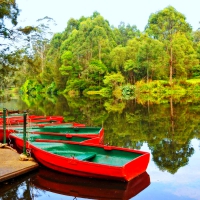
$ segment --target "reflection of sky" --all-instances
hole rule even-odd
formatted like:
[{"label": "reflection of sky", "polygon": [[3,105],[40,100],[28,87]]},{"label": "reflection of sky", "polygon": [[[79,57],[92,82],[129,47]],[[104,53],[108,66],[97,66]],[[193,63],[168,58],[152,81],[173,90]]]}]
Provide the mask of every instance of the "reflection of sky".
[{"label": "reflection of sky", "polygon": [[[147,171],[150,176],[151,182],[150,186],[143,191],[135,197],[133,198],[134,200],[141,199],[149,199],[147,200],[155,199],[159,199],[166,200],[164,199],[177,200],[190,200],[188,199],[200,200],[200,168],[199,170],[200,163],[200,159],[199,140],[195,139],[191,140],[191,144],[195,150],[194,154],[189,158],[189,160],[188,165],[181,168],[175,174],[171,174],[165,171],[165,172],[160,171],[158,168],[151,159]],[[148,147],[146,143],[141,149],[142,150],[150,152],[149,148]]]},{"label": "reflection of sky", "polygon": [[71,196],[67,196],[63,195],[50,192],[46,192],[44,196],[44,193],[42,196],[35,198],[38,200],[46,200],[50,199],[59,200],[85,200],[85,198],[81,198],[77,197],[78,198]]}]

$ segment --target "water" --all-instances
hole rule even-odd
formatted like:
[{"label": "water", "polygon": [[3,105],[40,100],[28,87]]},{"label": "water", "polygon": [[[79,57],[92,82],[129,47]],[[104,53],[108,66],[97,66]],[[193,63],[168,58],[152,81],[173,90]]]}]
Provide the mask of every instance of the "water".
[{"label": "water", "polygon": [[126,101],[96,98],[90,99],[72,99],[68,97],[49,97],[44,99],[27,98],[22,100],[20,99],[14,99],[9,102],[0,104],[0,106],[10,109],[28,110],[34,114],[51,115],[63,115],[66,121],[75,121],[86,124],[90,126],[103,126],[105,130],[105,143],[116,146],[139,149],[150,152],[151,158],[146,174],[133,181],[128,185],[122,182],[88,179],[58,173],[42,167],[36,172],[0,184],[0,199],[85,199],[117,199],[152,200],[156,199],[169,200],[200,200],[200,139],[199,123],[200,119],[200,107],[198,101],[169,101],[162,104],[139,103],[134,100]]}]

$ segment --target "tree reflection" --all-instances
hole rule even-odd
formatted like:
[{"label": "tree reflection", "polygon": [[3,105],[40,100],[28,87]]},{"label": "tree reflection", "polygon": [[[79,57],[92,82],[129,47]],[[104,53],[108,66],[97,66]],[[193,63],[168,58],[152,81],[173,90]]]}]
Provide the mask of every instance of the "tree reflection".
[{"label": "tree reflection", "polygon": [[199,126],[200,116],[200,108],[197,99],[192,103],[187,99],[183,99],[180,101],[173,97],[170,97],[159,104],[153,104],[149,99],[142,104],[138,104],[135,99],[127,101],[116,99],[102,98],[93,96],[89,98],[83,97],[75,98],[60,95],[56,97],[36,97],[32,99],[29,97],[23,99],[26,104],[19,103],[19,109],[25,109],[30,108],[34,114],[51,115],[63,115],[66,122],[73,121],[84,123],[88,126],[103,126],[105,130],[105,135],[104,142],[111,145],[139,149],[142,147],[144,143],[147,143],[152,153],[153,159],[154,161],[161,170],[165,170],[173,174],[177,172],[179,168],[187,164],[189,157],[193,154],[194,150],[190,145],[191,138],[200,138],[199,134],[200,130]]},{"label": "tree reflection", "polygon": [[[32,185],[32,180],[36,173],[31,173],[28,175],[23,175],[5,182],[1,183],[0,192],[0,199],[5,200],[18,200],[22,199],[31,200],[35,198],[35,197],[39,197],[42,196],[42,195],[34,185]],[[44,190],[43,192],[45,192]]]},{"label": "tree reflection", "polygon": [[191,148],[189,144],[184,145],[180,144],[177,143],[172,140],[165,138],[158,144],[150,148],[152,152],[153,158],[153,160],[159,168],[160,170],[165,171],[165,170],[173,174],[175,174],[178,170],[179,168],[184,166],[188,164],[189,158],[194,152],[194,148],[192,146]]}]

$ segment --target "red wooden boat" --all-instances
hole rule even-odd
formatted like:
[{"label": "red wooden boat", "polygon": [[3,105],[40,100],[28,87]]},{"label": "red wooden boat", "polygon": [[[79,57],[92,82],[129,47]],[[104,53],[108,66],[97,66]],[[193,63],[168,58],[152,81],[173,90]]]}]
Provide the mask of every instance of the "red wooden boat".
[{"label": "red wooden boat", "polygon": [[[100,144],[100,138],[98,137],[94,138],[90,138],[82,136],[76,135],[77,136],[67,135],[68,136],[61,134],[63,135],[59,135],[55,133],[56,134],[49,134],[51,135],[45,134],[29,134],[26,141],[26,148],[29,149],[30,147],[31,142],[43,142],[50,143],[54,142],[59,143],[65,143],[73,141],[74,142],[87,143]],[[20,150],[22,150],[24,146],[23,135],[24,134],[18,133],[11,133],[10,136],[11,139],[14,140],[16,147]]]},{"label": "red wooden boat", "polygon": [[[53,122],[49,123],[35,123],[27,124],[27,131],[34,130],[34,128],[38,128],[51,127],[67,127],[65,128],[70,127],[75,127],[73,128],[81,127],[85,127],[85,124],[75,123],[77,122],[65,123],[56,122]],[[19,130],[23,131],[23,126],[22,124],[16,125],[16,124],[14,125],[6,125],[6,139],[8,139],[10,134],[10,133],[14,133],[18,131]],[[4,137],[4,130],[2,125],[0,125],[0,142],[2,142]]]},{"label": "red wooden boat", "polygon": [[[12,129],[6,129],[6,133],[5,131],[6,135],[6,140],[8,140],[10,134],[16,132]],[[0,131],[0,143],[3,142],[4,138],[4,130],[1,126]]]},{"label": "red wooden boat", "polygon": [[[66,137],[77,136],[77,135],[86,137],[90,138],[94,138],[99,137],[100,141],[103,142],[104,134],[104,129],[101,127],[77,127],[79,126],[73,127],[60,126],[55,125],[55,126],[38,127],[34,127],[28,131],[33,134],[39,134],[56,135],[54,134],[61,135],[65,135]],[[19,129],[15,131],[22,134],[23,130],[23,129]]]},{"label": "red wooden boat", "polygon": [[150,153],[132,149],[109,146],[87,143],[88,144],[74,142],[60,143],[34,142],[29,142],[30,147],[32,154],[39,162],[47,167],[60,172],[76,175],[96,178],[107,179],[112,179],[128,181],[132,179],[145,172],[149,163]]},{"label": "red wooden boat", "polygon": [[[27,116],[27,121],[25,122],[30,123],[44,123],[42,124],[46,123],[50,123],[55,122],[62,123],[64,119],[62,116],[46,116],[48,117],[43,116],[29,115],[31,116]],[[15,115],[13,116],[6,116],[6,124],[9,125],[23,125],[24,122],[23,115]],[[3,118],[4,117],[0,118],[0,125],[3,125]]]},{"label": "red wooden boat", "polygon": [[[6,113],[7,115],[14,114],[19,114],[21,112],[18,110],[7,110],[6,108]],[[0,115],[3,115],[3,111],[0,111]]]},{"label": "red wooden boat", "polygon": [[91,179],[75,176],[65,174],[54,171],[44,167],[40,167],[39,171],[36,176],[32,179],[31,183],[37,188],[55,193],[61,194],[63,195],[72,196],[76,198],[99,199],[109,200],[113,199],[118,200],[128,200],[132,198],[141,192],[150,185],[150,178],[147,172],[145,172],[128,182],[116,181],[109,180]]}]

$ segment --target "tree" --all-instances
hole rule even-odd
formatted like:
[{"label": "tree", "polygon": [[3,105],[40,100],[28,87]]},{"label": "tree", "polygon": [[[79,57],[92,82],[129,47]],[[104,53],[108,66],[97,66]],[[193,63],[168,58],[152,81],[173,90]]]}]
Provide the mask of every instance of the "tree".
[{"label": "tree", "polygon": [[200,64],[199,66],[200,62],[200,30],[198,29],[197,31],[193,32],[193,41],[194,45],[193,45],[195,50],[197,54],[198,63],[197,65],[192,67],[192,73],[193,77],[198,77],[199,79],[200,75]]},{"label": "tree", "polygon": [[102,85],[103,79],[104,76],[107,71],[107,67],[101,62],[103,61],[97,60],[91,60],[91,61],[88,68],[81,73],[81,78],[89,79],[92,83],[93,81],[93,86],[98,84],[99,86]]},{"label": "tree", "polygon": [[126,25],[125,24],[124,22],[120,22],[120,26],[119,24],[118,28],[113,28],[113,32],[116,40],[116,42],[118,45],[122,45],[124,48],[127,44],[128,40],[135,38],[133,37],[138,37],[140,36],[140,32],[135,25],[131,26],[130,24]]},{"label": "tree", "polygon": [[155,39],[153,39],[149,37],[146,35],[142,35],[141,37],[141,41],[139,47],[137,57],[140,67],[146,69],[146,79],[148,84],[149,79],[150,75],[152,80],[154,78],[152,77],[160,78],[161,75],[164,75],[165,69],[166,68],[162,66],[166,66],[166,60],[167,56],[165,53],[163,43]]},{"label": "tree", "polygon": [[[18,8],[15,0],[7,0],[3,1],[1,0],[0,3],[0,37],[5,38],[12,39],[14,31],[6,27],[6,21],[7,23],[10,19],[11,24],[15,26],[17,25],[17,18],[19,14],[19,10]],[[0,44],[0,46],[2,45],[4,44]]]},{"label": "tree", "polygon": [[118,46],[113,49],[112,50],[110,54],[110,58],[112,63],[113,69],[113,70],[117,72],[118,71],[122,70],[123,69],[126,58],[126,48],[121,46],[120,44],[119,46]]},{"label": "tree", "polygon": [[169,6],[162,10],[150,15],[147,26],[146,26],[145,30],[150,36],[163,42],[165,45],[166,50],[169,56],[169,80],[170,84],[172,83],[173,69],[173,61],[174,57],[173,46],[172,47],[174,36],[178,33],[185,33],[187,37],[189,37],[192,30],[191,26],[186,21],[186,17],[171,6]]},{"label": "tree", "polygon": [[106,31],[104,30],[105,29],[99,26],[95,26],[91,33],[91,35],[94,45],[96,45],[98,48],[98,59],[101,60],[102,54],[101,56],[102,48],[103,46],[107,46],[108,44],[108,38],[106,34]]},{"label": "tree", "polygon": [[134,83],[136,81],[136,77],[137,75],[142,74],[142,70],[141,70],[138,58],[138,54],[140,43],[141,43],[140,38],[133,38],[127,42],[126,51],[126,59],[124,67],[124,69],[127,73],[128,71],[128,81],[129,79],[130,83]]},{"label": "tree", "polygon": [[105,85],[107,85],[112,88],[114,88],[122,84],[123,82],[124,84],[124,78],[120,72],[116,73],[109,74],[105,76],[103,81]]},{"label": "tree", "polygon": [[41,65],[40,68],[42,74],[44,70],[44,68],[46,57],[47,49],[49,45],[50,41],[51,38],[53,34],[51,31],[51,27],[52,25],[56,25],[54,20],[52,18],[45,16],[47,17],[42,18],[37,20],[38,25],[34,28],[34,32],[30,34],[28,41],[30,45],[30,54],[34,55],[38,55],[39,56]]},{"label": "tree", "polygon": [[188,38],[184,35],[186,34],[176,33],[178,34],[174,35],[172,44],[173,52],[173,63],[172,63],[174,67],[173,68],[173,74],[175,74],[177,78],[184,78],[186,79],[191,76],[190,73],[191,70],[193,66],[197,66],[199,63],[197,57],[196,51],[194,50],[192,41],[188,40]]}]

